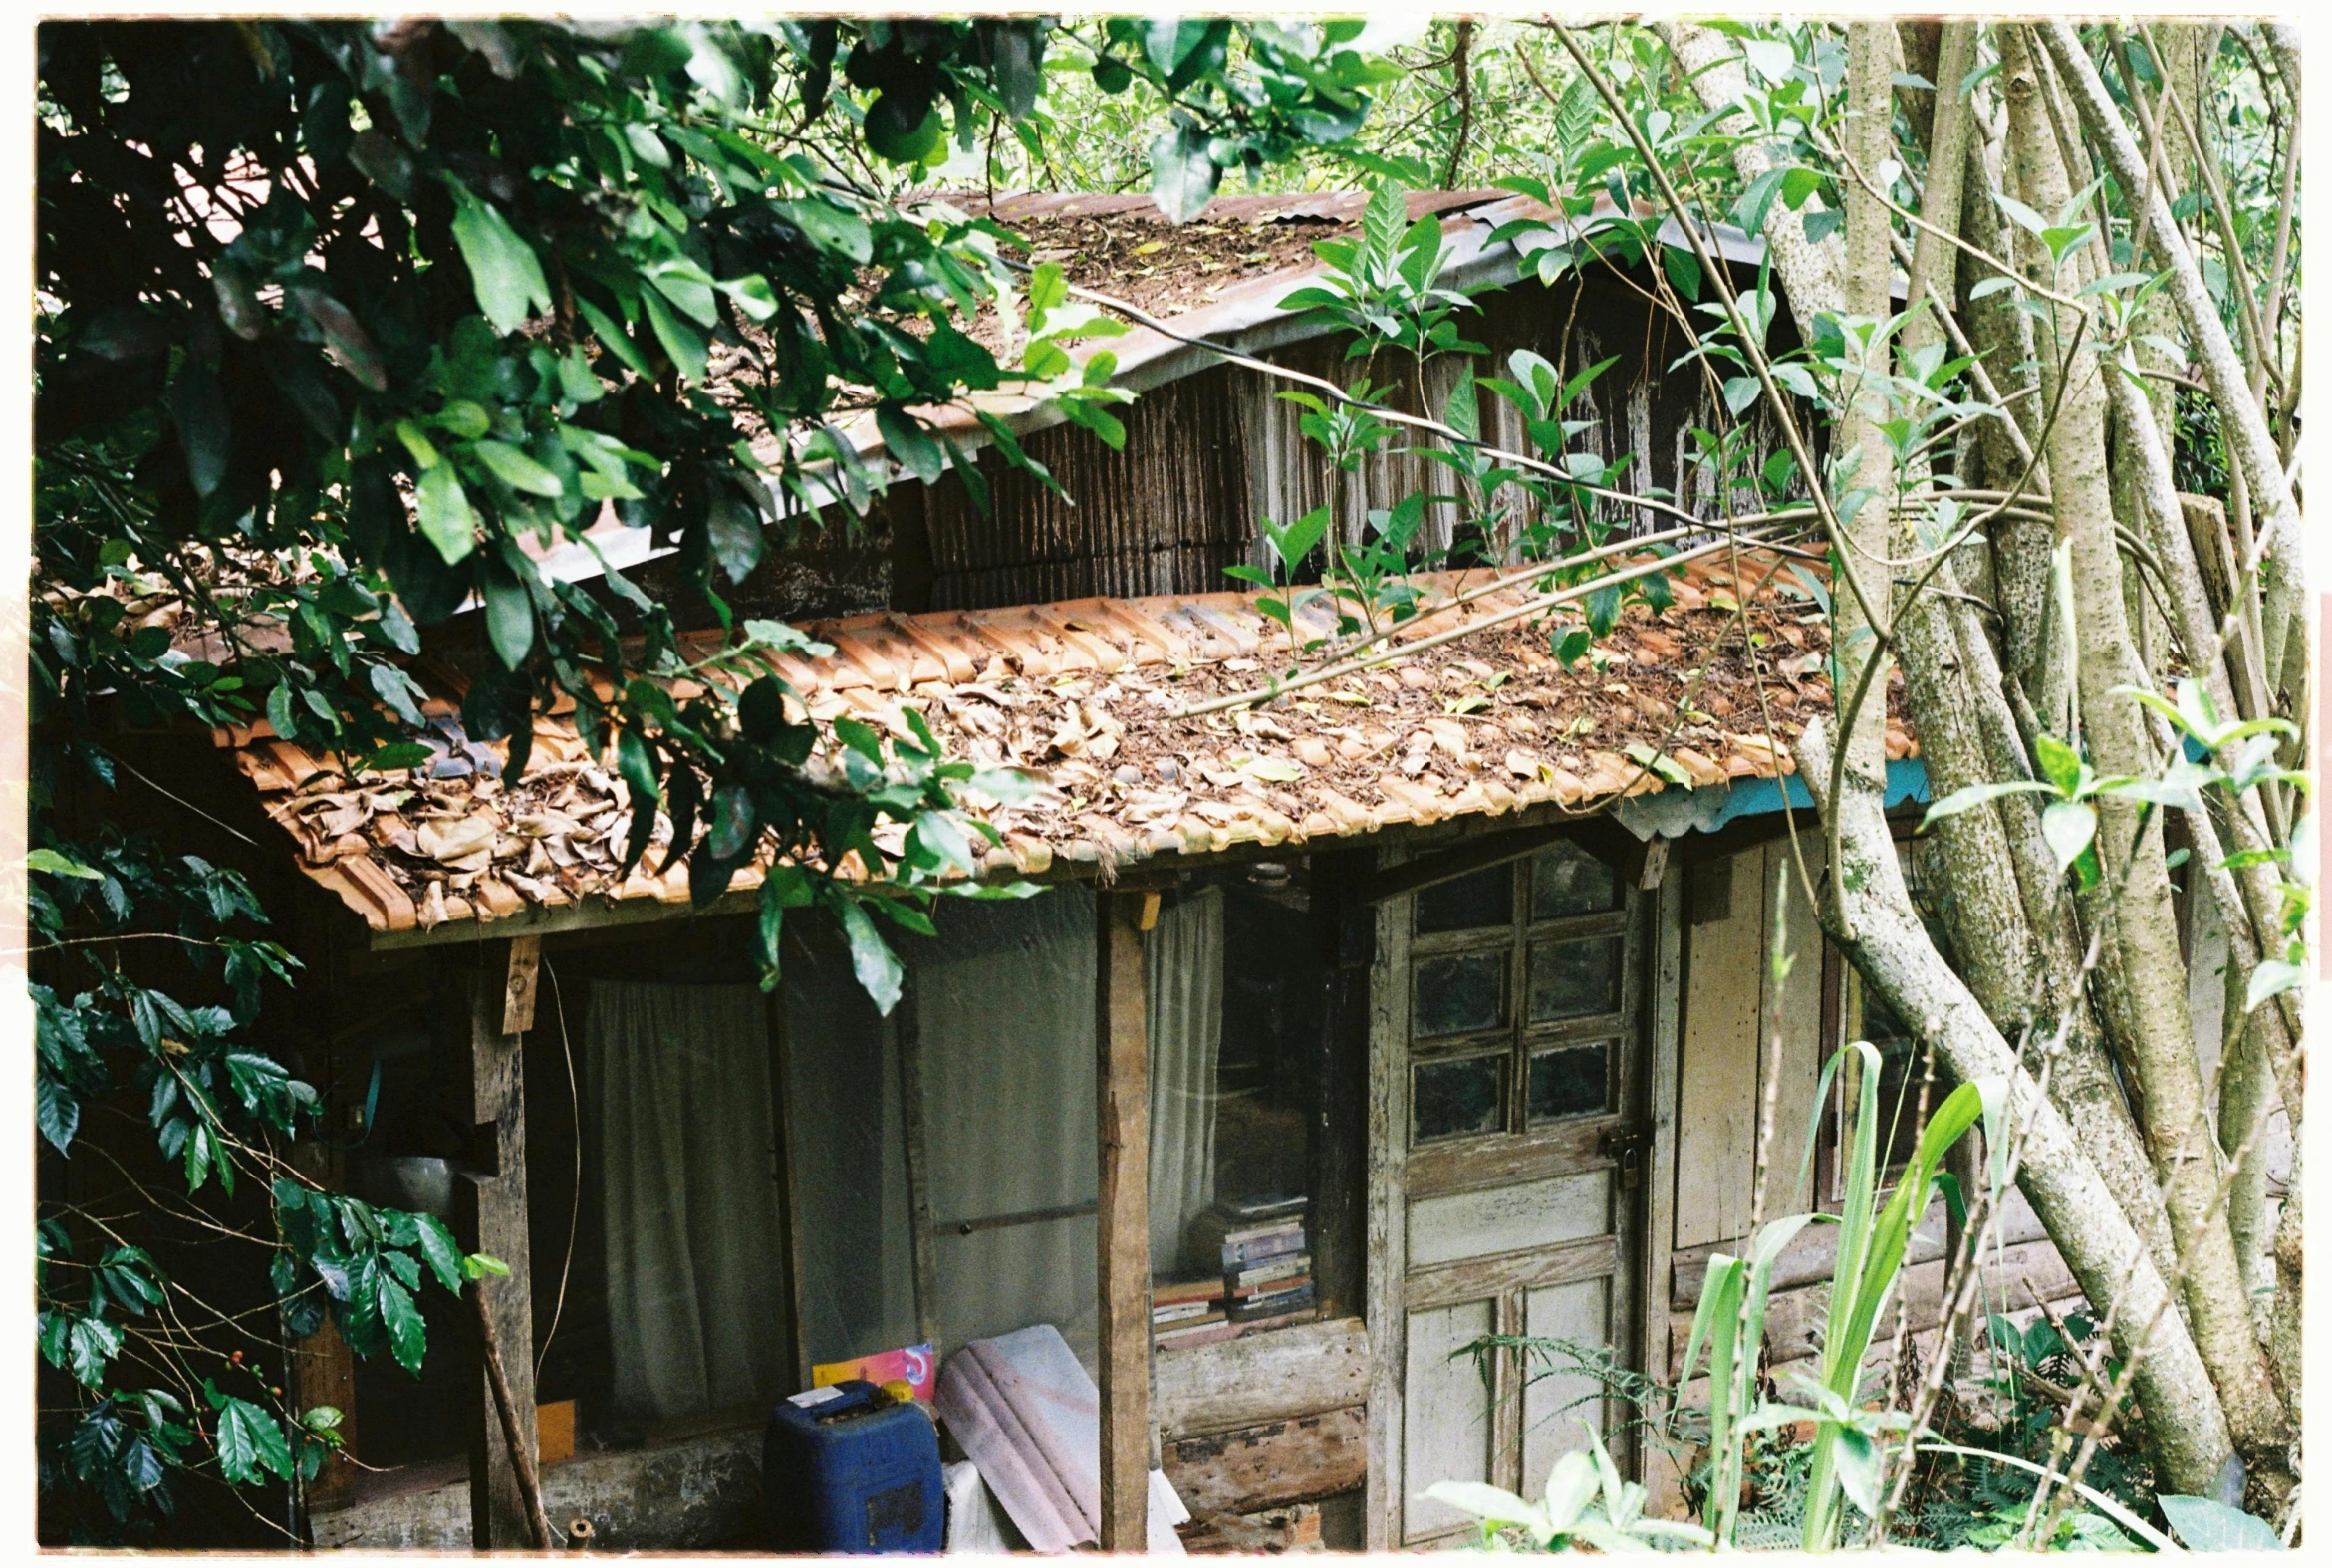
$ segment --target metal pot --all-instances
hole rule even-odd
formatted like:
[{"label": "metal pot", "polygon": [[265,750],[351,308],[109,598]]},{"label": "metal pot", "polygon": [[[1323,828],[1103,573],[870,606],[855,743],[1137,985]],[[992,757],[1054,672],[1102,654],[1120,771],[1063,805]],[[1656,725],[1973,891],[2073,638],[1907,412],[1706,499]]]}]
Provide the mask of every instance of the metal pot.
[{"label": "metal pot", "polygon": [[359,1186],[369,1201],[382,1206],[428,1214],[441,1219],[451,1218],[456,1170],[446,1159],[430,1157],[376,1157],[359,1163]]}]

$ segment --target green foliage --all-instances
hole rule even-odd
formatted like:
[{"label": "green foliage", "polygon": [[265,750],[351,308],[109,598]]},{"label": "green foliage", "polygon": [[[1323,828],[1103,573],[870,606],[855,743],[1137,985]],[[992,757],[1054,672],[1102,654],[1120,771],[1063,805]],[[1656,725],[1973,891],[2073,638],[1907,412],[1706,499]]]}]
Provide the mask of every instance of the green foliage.
[{"label": "green foliage", "polygon": [[1499,1488],[1472,1482],[1437,1482],[1425,1489],[1425,1497],[1478,1518],[1483,1545],[1493,1544],[1501,1531],[1517,1530],[1532,1547],[1546,1552],[1584,1546],[1606,1553],[1715,1544],[1712,1534],[1689,1523],[1645,1517],[1646,1488],[1621,1476],[1593,1424],[1581,1423],[1589,1447],[1564,1453],[1550,1470],[1542,1501],[1531,1502]]},{"label": "green foliage", "polygon": [[[53,815],[62,791],[157,788],[108,749],[114,728],[268,726],[359,786],[392,790],[430,756],[407,660],[427,629],[474,602],[492,657],[472,678],[459,718],[473,741],[508,740],[507,777],[525,770],[535,710],[565,696],[588,743],[616,746],[634,800],[664,806],[698,906],[717,900],[756,851],[786,860],[760,895],[767,984],[787,911],[824,907],[843,920],[862,982],[888,1008],[901,975],[883,928],[926,931],[939,882],[977,869],[958,791],[1015,799],[1024,781],[950,760],[915,720],[900,735],[795,721],[760,651],[826,652],[780,623],[732,624],[730,588],[806,527],[853,528],[897,466],[928,482],[951,470],[984,495],[966,452],[911,411],[1016,389],[1115,445],[1114,357],[1067,350],[1120,329],[1007,260],[1014,237],[907,200],[953,141],[1034,115],[1058,28],[1042,20],[569,23],[514,21],[57,22],[40,32],[34,710],[38,733],[31,918],[39,947],[37,1125],[54,1152],[71,1155],[92,1101],[127,1094],[194,1197],[268,1189],[278,1228],[274,1284],[292,1334],[334,1318],[357,1351],[417,1369],[425,1352],[416,1292],[470,1275],[437,1222],[275,1181],[270,1144],[310,1131],[317,1095],[249,1041],[266,988],[299,972],[239,878],[146,838],[67,839]],[[339,1424],[198,1368],[165,1337],[140,1346],[177,1392],[124,1391],[138,1268],[116,1258],[89,1291],[44,1288],[41,1352],[71,1388],[46,1424],[44,1479],[93,1539],[170,1508],[169,1473],[199,1466],[238,1486],[316,1471]],[[1088,76],[1172,100],[1187,193],[1352,132],[1386,70],[1350,47],[1358,25],[1111,23]],[[534,556],[580,537],[606,507],[665,543],[726,634],[719,649],[682,657],[671,614],[611,567],[594,586],[541,580]],[[966,329],[982,310],[1021,319],[1019,362],[1001,365]],[[890,462],[863,459],[841,426],[871,410]],[[716,350],[744,361],[729,403],[704,393]],[[1002,456],[1050,482],[999,420],[981,415]],[[637,811],[629,862],[646,852],[655,813]]]}]

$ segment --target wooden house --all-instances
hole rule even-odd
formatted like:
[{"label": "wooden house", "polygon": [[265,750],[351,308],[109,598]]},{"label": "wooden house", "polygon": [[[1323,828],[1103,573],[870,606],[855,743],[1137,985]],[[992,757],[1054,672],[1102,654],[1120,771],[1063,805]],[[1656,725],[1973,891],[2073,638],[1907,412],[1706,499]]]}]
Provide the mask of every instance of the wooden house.
[{"label": "wooden house", "polygon": [[[983,875],[1044,890],[1020,901],[941,900],[936,937],[906,940],[904,999],[879,1016],[831,931],[790,926],[783,986],[761,993],[749,957],[758,865],[707,913],[690,913],[684,868],[616,875],[631,805],[564,715],[539,717],[526,777],[506,780],[453,716],[479,649],[456,622],[416,667],[445,758],[408,779],[347,783],[265,730],[125,741],[259,849],[205,846],[255,869],[309,968],[287,1050],[327,1096],[331,1141],[306,1156],[324,1180],[375,1191],[414,1156],[455,1161],[462,1238],[513,1265],[491,1290],[555,1523],[587,1517],[609,1547],[752,1545],[766,1410],[827,1362],[1055,1324],[1101,1389],[1103,1540],[1139,1541],[1144,1474],[1155,1458],[1216,1544],[1309,1534],[1346,1547],[1431,1544],[1463,1525],[1418,1495],[1439,1478],[1535,1488],[1587,1419],[1618,1433],[1626,1415],[1589,1375],[1593,1359],[1669,1376],[1709,1258],[1750,1232],[1761,1145],[1775,1176],[1766,1214],[1833,1197],[1835,1110],[1816,1102],[1821,1061],[1845,1038],[1881,1039],[1894,1083],[1916,1079],[1919,1058],[1825,950],[1806,896],[1822,852],[1785,747],[1827,696],[1824,619],[1786,556],[1724,549],[1683,567],[1667,610],[1641,605],[1569,668],[1486,566],[1422,577],[1426,602],[1474,595],[1422,625],[1463,635],[1250,710],[1179,717],[1192,700],[1251,688],[1286,637],[1220,570],[1253,554],[1252,521],[1319,505],[1320,479],[1267,380],[1181,338],[1328,369],[1342,347],[1273,303],[1291,287],[1290,242],[1352,221],[1356,199],[1218,202],[1225,287],[1191,262],[1147,297],[1169,327],[1113,343],[1137,386],[1123,453],[1010,409],[1074,505],[996,469],[994,522],[977,522],[955,483],[895,482],[862,532],[779,553],[744,588],[748,608],[813,620],[832,656],[775,658],[815,713],[897,728],[911,704],[955,753],[1043,776],[1032,801],[982,811],[1001,836]],[[438,1298],[423,1383],[317,1338],[296,1357],[301,1396],[348,1408],[355,1455],[309,1496],[312,1538],[324,1545],[524,1545],[503,1445],[452,1307]],[[1666,373],[1681,341],[1628,277],[1594,271],[1494,294],[1484,340],[1576,367],[1621,355],[1592,395],[1607,454],[1703,516],[1716,505],[1688,459],[1696,385]],[[1209,1272],[1207,1215],[1299,1196],[1312,1291],[1304,1310],[1154,1343],[1154,1283]],[[1175,259],[1134,201],[1005,206],[1043,245]],[[1812,1350],[1827,1262],[1818,1225],[1783,1257],[1768,1338],[1776,1364]],[[2073,1295],[2063,1264],[2019,1206],[1993,1284],[2007,1311]],[[1513,274],[1493,196],[1419,197],[1443,215],[1461,280]],[[1916,1329],[1937,1315],[1944,1221],[1923,1227],[1902,1292]],[[1891,801],[1924,797],[1916,739],[1889,720]],[[1492,1334],[1572,1342],[1571,1359],[1467,1354]],[[1361,476],[1364,499],[1411,483],[1389,456]],[[1813,1193],[1787,1194],[1809,1128],[1818,1129]],[[1673,1499],[1676,1476],[1619,1443]]]}]

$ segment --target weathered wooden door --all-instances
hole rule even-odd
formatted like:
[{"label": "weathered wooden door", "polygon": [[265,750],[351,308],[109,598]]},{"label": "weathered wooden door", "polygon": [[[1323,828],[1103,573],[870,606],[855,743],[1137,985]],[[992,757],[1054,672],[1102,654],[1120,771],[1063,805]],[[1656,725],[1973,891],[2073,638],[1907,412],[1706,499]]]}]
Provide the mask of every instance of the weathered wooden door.
[{"label": "weathered wooden door", "polygon": [[1597,1382],[1561,1354],[1532,1356],[1509,1344],[1478,1360],[1465,1347],[1499,1336],[1557,1341],[1634,1366],[1643,1148],[1639,1075],[1646,912],[1618,868],[1567,840],[1525,857],[1395,899],[1381,912],[1373,1095],[1377,1111],[1372,1272],[1379,1280],[1372,1334],[1382,1361],[1376,1502],[1383,1545],[1420,1544],[1468,1526],[1464,1517],[1419,1497],[1434,1480],[1482,1480],[1534,1495],[1556,1457],[1584,1443],[1581,1418],[1604,1428],[1612,1418]]}]

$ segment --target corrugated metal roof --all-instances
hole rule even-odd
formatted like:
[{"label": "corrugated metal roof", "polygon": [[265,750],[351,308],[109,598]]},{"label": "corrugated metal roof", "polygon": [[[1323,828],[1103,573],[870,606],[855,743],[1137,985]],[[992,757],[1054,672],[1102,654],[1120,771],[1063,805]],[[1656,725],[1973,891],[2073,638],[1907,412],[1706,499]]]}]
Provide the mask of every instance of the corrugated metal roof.
[{"label": "corrugated metal roof", "polygon": [[[1428,619],[1406,640],[1465,624],[1468,636],[1247,710],[1184,718],[1177,711],[1217,695],[1253,689],[1286,664],[1285,633],[1244,593],[1072,601],[999,610],[860,617],[815,628],[833,655],[770,657],[820,720],[849,715],[905,735],[904,707],[914,706],[954,757],[1027,769],[1045,782],[1031,801],[974,809],[1001,837],[982,868],[991,878],[1104,872],[1159,856],[1204,856],[1242,845],[1325,845],[1394,826],[1546,809],[1582,813],[1688,778],[1693,787],[1786,773],[1800,715],[1827,705],[1826,627],[1815,603],[1775,556],[1744,554],[1739,578],[1716,556],[1686,567],[1666,612],[1635,604],[1589,656],[1567,669],[1550,656],[1544,623],[1491,620],[1529,592],[1509,587]],[[509,785],[484,768],[459,777],[342,777],[299,748],[258,732],[218,732],[308,873],[384,933],[595,901],[686,904],[686,869],[662,866],[661,842],[627,878],[615,874],[631,821],[626,789],[605,758],[590,756],[568,715],[539,716],[526,777]],[[449,726],[462,679],[434,665],[417,671],[439,724]],[[1417,580],[1430,604],[1483,586],[1485,575],[1448,573]],[[1889,755],[1917,754],[1899,717],[1889,716]],[[450,771],[482,750],[447,733]],[[752,866],[731,886],[750,890],[766,871]]]}]

